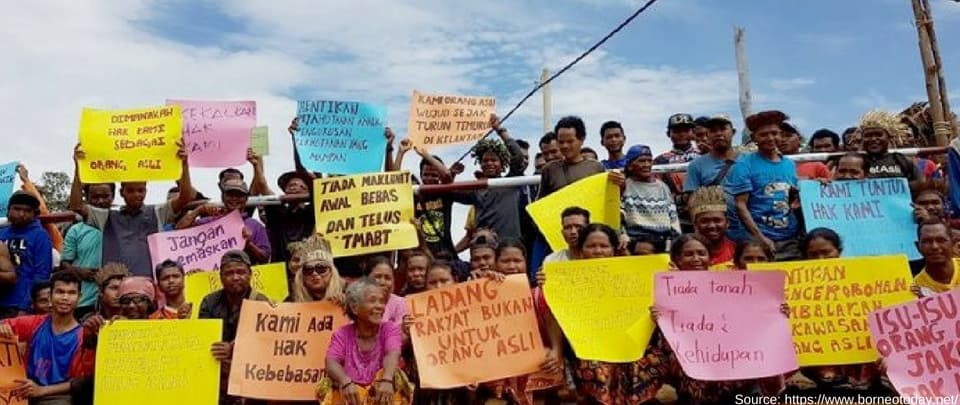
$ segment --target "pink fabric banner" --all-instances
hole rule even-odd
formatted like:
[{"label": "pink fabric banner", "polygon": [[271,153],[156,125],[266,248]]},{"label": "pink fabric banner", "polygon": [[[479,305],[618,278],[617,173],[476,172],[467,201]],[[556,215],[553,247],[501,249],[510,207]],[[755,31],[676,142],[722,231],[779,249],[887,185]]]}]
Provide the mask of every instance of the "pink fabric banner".
[{"label": "pink fabric banner", "polygon": [[185,229],[167,232],[156,233],[148,236],[148,243],[153,267],[166,260],[178,261],[188,273],[199,271],[212,271],[219,270],[220,259],[226,251],[237,249],[243,249],[245,243],[242,234],[244,227],[244,222],[239,212],[235,211],[212,222]]},{"label": "pink fabric banner", "polygon": [[185,100],[166,100],[167,105],[175,104],[182,106],[182,129],[183,137],[189,156],[189,166],[194,167],[226,167],[243,164],[246,160],[246,153],[250,145],[250,136],[252,128],[256,126],[256,103],[252,101],[207,101]]},{"label": "pink fabric banner", "polygon": [[894,306],[879,309],[871,313],[868,319],[874,345],[884,360],[888,378],[902,396],[917,402],[921,397],[927,399],[929,403],[953,403],[949,402],[937,402],[937,398],[957,398],[960,393],[960,318],[957,304],[960,299],[960,290],[954,290]]},{"label": "pink fabric banner", "polygon": [[697,380],[716,381],[750,379],[773,376],[797,369],[798,363],[793,344],[788,318],[780,309],[784,301],[785,274],[781,272],[748,272],[670,271],[655,275],[655,305],[660,311],[657,323],[673,350],[685,374]]}]

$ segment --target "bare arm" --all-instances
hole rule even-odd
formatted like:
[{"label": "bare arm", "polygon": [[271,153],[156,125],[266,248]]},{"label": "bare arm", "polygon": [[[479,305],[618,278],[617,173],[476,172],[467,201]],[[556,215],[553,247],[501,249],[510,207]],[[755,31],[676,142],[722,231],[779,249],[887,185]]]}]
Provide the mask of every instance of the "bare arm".
[{"label": "bare arm", "polygon": [[188,156],[185,148],[181,140],[177,155],[181,159],[182,171],[181,177],[179,183],[180,191],[177,198],[171,201],[171,209],[174,213],[178,213],[191,202],[196,199],[196,191],[192,186],[188,161]]},{"label": "bare arm", "polygon": [[[346,373],[345,369],[337,360],[327,357],[325,361],[326,373],[341,387],[353,381]],[[383,366],[386,366],[385,361]]]},{"label": "bare arm", "polygon": [[737,213],[746,230],[752,235],[758,239],[763,240],[764,237],[750,214],[747,204],[749,199],[749,193],[742,193],[737,195],[736,196],[736,207]]},{"label": "bare arm", "polygon": [[12,285],[16,283],[17,277],[9,251],[5,243],[0,243],[0,285]]},{"label": "bare arm", "polygon": [[450,170],[441,162],[432,155],[426,151],[423,147],[415,146],[414,149],[427,163],[435,168],[440,174],[441,183],[449,183],[453,181],[454,177]]},{"label": "bare arm", "polygon": [[269,186],[264,173],[263,158],[251,149],[252,150],[248,150],[248,160],[252,165],[254,174],[251,182],[250,193],[251,196],[266,195],[273,195],[274,193]]},{"label": "bare arm", "polygon": [[78,160],[84,158],[84,153],[79,143],[75,146],[73,157],[75,168],[71,191],[69,198],[69,203],[68,208],[82,216],[85,219],[89,216],[89,210],[83,200],[82,184],[79,175],[79,165]]},{"label": "bare arm", "polygon": [[387,127],[386,126],[384,134],[386,139],[386,149],[384,167],[384,171],[394,171],[399,170],[392,166],[394,162],[393,155],[394,148],[393,143],[395,139],[395,136],[391,128]]}]

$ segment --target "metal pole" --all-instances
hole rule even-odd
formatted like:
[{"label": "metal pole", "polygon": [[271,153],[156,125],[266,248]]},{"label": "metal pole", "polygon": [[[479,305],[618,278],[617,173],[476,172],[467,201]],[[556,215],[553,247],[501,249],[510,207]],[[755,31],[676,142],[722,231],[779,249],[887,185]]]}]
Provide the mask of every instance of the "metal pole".
[{"label": "metal pole", "polygon": [[[552,131],[552,113],[551,88],[549,83],[546,83],[542,88],[543,119],[543,134]],[[540,79],[540,83],[543,84],[549,79],[550,75],[549,69],[543,67]]]},{"label": "metal pole", "polygon": [[739,93],[739,102],[741,113],[744,119],[752,114],[752,101],[749,77],[749,70],[747,62],[747,58],[744,45],[745,36],[744,27],[736,26],[734,36],[736,63],[738,75]]}]

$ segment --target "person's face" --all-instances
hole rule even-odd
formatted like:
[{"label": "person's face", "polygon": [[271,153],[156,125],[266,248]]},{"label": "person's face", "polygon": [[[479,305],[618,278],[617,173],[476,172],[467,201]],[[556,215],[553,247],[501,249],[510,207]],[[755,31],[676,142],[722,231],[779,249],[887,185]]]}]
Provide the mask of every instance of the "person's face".
[{"label": "person's face", "polygon": [[150,309],[151,299],[145,295],[139,294],[127,294],[119,298],[123,316],[128,319],[147,319],[150,314]]},{"label": "person's face", "polygon": [[380,285],[384,292],[388,295],[393,293],[394,289],[394,270],[390,265],[386,264],[375,265],[370,274],[370,277]]},{"label": "person's face", "polygon": [[570,249],[575,247],[580,232],[587,224],[587,220],[581,215],[570,215],[562,218],[562,234],[566,243]]},{"label": "person's face", "polygon": [[222,193],[222,200],[224,207],[226,211],[243,210],[245,209],[248,198],[248,196],[246,193],[235,191],[228,191]]},{"label": "person's face", "polygon": [[363,297],[353,310],[354,314],[359,322],[363,322],[376,325],[381,322],[384,311],[389,294],[385,293],[382,289],[368,288]]},{"label": "person's face", "polygon": [[521,149],[522,163],[522,168],[521,172],[525,172],[525,171],[529,166],[529,149],[520,147],[520,151]]},{"label": "person's face", "polygon": [[889,138],[885,130],[876,128],[868,128],[862,132],[863,145],[863,149],[870,154],[877,154],[884,153],[888,150],[889,144]]},{"label": "person's face", "polygon": [[725,212],[720,212],[711,211],[697,214],[694,221],[695,232],[705,238],[712,243],[716,243],[721,242],[724,238],[728,228],[728,222]]},{"label": "person's face", "polygon": [[954,258],[957,258],[960,253],[960,229],[955,229],[951,228],[950,233],[951,237],[954,242],[953,246]]},{"label": "person's face", "polygon": [[857,130],[856,132],[850,133],[844,141],[844,149],[847,151],[852,151],[856,152],[861,150],[863,140],[861,131]]},{"label": "person's face", "polygon": [[428,259],[426,257],[417,255],[410,258],[407,262],[407,281],[410,286],[416,289],[421,289],[425,288],[427,282],[426,277],[428,263]]},{"label": "person's face", "polygon": [[865,178],[865,174],[863,168],[864,162],[862,157],[842,157],[838,162],[834,178],[837,180],[861,180]]},{"label": "person's face", "polygon": [[120,308],[118,291],[119,293],[119,287],[122,281],[122,278],[115,278],[107,282],[101,293],[101,301],[104,306],[116,311]]},{"label": "person's face", "polygon": [[540,173],[544,165],[545,166],[547,162],[547,161],[544,157],[542,153],[541,155],[536,158],[535,163],[535,172]]},{"label": "person's face", "polygon": [[548,143],[545,143],[540,145],[542,157],[544,161],[544,165],[550,162],[560,160],[564,157],[560,150],[558,142],[556,140],[552,140]]},{"label": "person's face", "polygon": [[679,270],[707,270],[710,262],[708,249],[700,241],[694,240],[689,240],[682,248],[676,264]]},{"label": "person's face", "polygon": [[308,263],[304,263],[301,269],[303,286],[309,293],[320,295],[324,295],[332,277],[333,269],[331,262],[323,260],[317,260]]},{"label": "person's face", "polygon": [[903,130],[900,134],[898,141],[898,147],[908,148],[915,147],[915,138],[913,132],[909,130]]},{"label": "person's face", "polygon": [[162,270],[158,279],[157,282],[159,289],[165,297],[173,297],[181,295],[184,290],[184,275],[177,267],[169,267]]},{"label": "person's face", "polygon": [[601,144],[610,153],[621,152],[625,142],[625,136],[621,128],[607,128],[602,135]]},{"label": "person's face", "polygon": [[437,266],[430,269],[427,274],[427,285],[428,289],[436,289],[455,284],[455,281],[449,268],[441,267]]},{"label": "person's face", "polygon": [[570,161],[574,160],[581,156],[581,152],[583,141],[577,138],[575,128],[560,128],[557,134],[558,144],[560,153],[563,159]]},{"label": "person's face", "polygon": [[500,159],[497,154],[491,151],[489,151],[484,153],[481,158],[480,167],[485,177],[490,178],[499,177],[503,171],[503,163]]},{"label": "person's face", "polygon": [[436,168],[429,164],[427,164],[422,168],[421,173],[421,177],[424,184],[440,184],[440,173]]},{"label": "person's face", "polygon": [[729,124],[724,124],[722,125],[713,125],[708,130],[708,140],[713,151],[720,153],[724,153],[730,149],[732,145],[732,140],[734,133],[732,126]]},{"label": "person's face", "polygon": [[924,209],[930,216],[943,218],[944,214],[944,203],[940,196],[936,192],[928,191],[918,195],[914,201],[914,205],[918,208]]},{"label": "person's face", "polygon": [[647,155],[642,155],[632,161],[627,169],[631,178],[647,181],[652,177],[652,172],[653,160],[651,156]]},{"label": "person's face", "polygon": [[816,153],[828,153],[835,152],[835,148],[830,138],[817,138],[812,141],[812,151]]},{"label": "person's face", "polygon": [[709,131],[707,127],[701,126],[696,126],[694,129],[694,138],[697,143],[697,146],[701,154],[704,154],[709,152],[711,148],[711,145],[709,141]]},{"label": "person's face", "polygon": [[113,193],[110,186],[106,184],[93,184],[88,187],[87,203],[98,208],[108,209],[111,207],[114,197]]},{"label": "person's face", "polygon": [[781,153],[788,155],[795,154],[799,152],[800,146],[800,138],[798,134],[794,133],[783,133],[778,143],[778,147]]},{"label": "person's face", "polygon": [[672,142],[675,147],[686,147],[691,141],[694,137],[694,132],[692,126],[679,126],[668,129],[668,133],[670,138]]},{"label": "person's face", "polygon": [[49,314],[52,310],[51,289],[44,289],[38,292],[35,299],[33,303],[33,309],[36,314]]},{"label": "person's face", "polygon": [[655,248],[652,243],[646,242],[639,242],[634,245],[634,250],[630,253],[635,256],[641,256],[652,255],[656,253]]},{"label": "person's face", "polygon": [[283,191],[287,194],[299,194],[308,193],[308,187],[306,183],[302,179],[298,178],[294,178],[287,181]]},{"label": "person's face", "polygon": [[943,265],[953,258],[953,241],[946,226],[942,224],[924,226],[920,232],[917,244],[918,249],[924,258],[927,264]]},{"label": "person's face", "polygon": [[834,244],[823,238],[815,238],[810,240],[806,254],[809,260],[825,259],[840,258],[840,252]]},{"label": "person's face", "polygon": [[145,182],[127,182],[121,184],[121,196],[126,206],[133,209],[138,209],[142,207],[144,202],[147,191]]},{"label": "person's face", "polygon": [[782,136],[782,133],[778,125],[774,124],[769,124],[760,127],[756,131],[752,133],[752,140],[757,145],[758,151],[768,154],[772,154],[776,152]]},{"label": "person's face", "polygon": [[497,259],[497,268],[499,272],[507,275],[518,274],[526,274],[526,261],[523,252],[518,248],[512,247],[502,248],[500,255]]},{"label": "person's face", "polygon": [[16,226],[24,226],[32,222],[36,216],[36,211],[28,205],[22,204],[12,204],[8,206],[7,218],[11,225]]},{"label": "person's face", "polygon": [[596,231],[588,235],[585,240],[581,253],[584,259],[601,258],[613,257],[615,249],[607,235],[604,232]]},{"label": "person's face", "polygon": [[78,284],[55,281],[51,289],[52,312],[58,315],[71,315],[77,307],[80,293]]},{"label": "person's face", "polygon": [[761,247],[755,246],[747,246],[743,251],[739,260],[738,267],[745,268],[747,264],[762,263],[769,261],[764,251]]},{"label": "person's face", "polygon": [[472,270],[483,271],[489,271],[495,269],[495,252],[493,249],[485,247],[481,247],[479,248],[472,248],[470,252],[470,264]]},{"label": "person's face", "polygon": [[251,286],[251,270],[245,263],[229,262],[220,268],[220,276],[223,287],[226,292],[233,295],[237,295],[242,294],[250,290]]}]

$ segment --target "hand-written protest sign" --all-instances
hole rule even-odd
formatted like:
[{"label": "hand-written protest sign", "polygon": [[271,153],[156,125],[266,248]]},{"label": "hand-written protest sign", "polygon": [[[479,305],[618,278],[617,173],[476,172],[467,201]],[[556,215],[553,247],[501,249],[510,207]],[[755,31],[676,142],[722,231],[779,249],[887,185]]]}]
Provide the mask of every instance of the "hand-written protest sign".
[{"label": "hand-written protest sign", "polygon": [[246,161],[246,153],[250,145],[250,132],[256,124],[256,101],[206,101],[184,100],[167,100],[166,105],[178,105],[182,107],[183,123],[182,133],[186,149],[189,155],[189,163],[191,167],[225,167],[242,164]]},{"label": "hand-written protest sign", "polygon": [[278,304],[275,308],[265,302],[245,300],[241,310],[230,372],[229,394],[243,397],[274,400],[314,400],[316,396],[316,386],[321,378],[326,354],[333,332],[349,322],[340,306],[332,302],[290,303]]},{"label": "hand-written protest sign", "polygon": [[578,358],[612,362],[631,362],[640,359],[644,354],[655,327],[648,310],[653,302],[653,274],[667,270],[670,258],[666,255],[652,255],[544,263],[544,269],[548,278],[543,290],[549,306],[571,344]]},{"label": "hand-written protest sign", "polygon": [[911,195],[906,179],[902,178],[879,178],[859,181],[837,181],[824,185],[817,181],[800,181],[800,196],[806,227],[808,231],[818,227],[824,227],[835,230],[844,240],[844,254],[851,256],[862,256],[900,254],[905,254],[912,260],[921,258],[914,243],[916,237]]},{"label": "hand-written protest sign", "polygon": [[23,398],[12,396],[12,389],[19,385],[14,380],[26,380],[24,361],[19,350],[16,338],[0,338],[0,405],[26,405],[27,401]]},{"label": "hand-written protest sign", "polygon": [[17,168],[20,163],[15,161],[6,164],[0,165],[0,217],[4,217],[7,215],[8,203],[9,199],[12,195],[17,175]]},{"label": "hand-written protest sign", "polygon": [[314,203],[316,218],[317,232],[331,242],[332,253],[336,257],[341,257],[416,247],[418,243],[417,231],[412,223],[413,213],[413,195],[410,174],[405,172],[376,173],[319,179],[314,184]]},{"label": "hand-written protest sign", "polygon": [[526,206],[527,211],[539,228],[553,250],[567,249],[567,245],[562,235],[561,214],[564,209],[575,206],[583,208],[590,212],[591,221],[606,224],[618,230],[620,226],[620,211],[621,197],[619,187],[608,181],[608,173],[599,173],[577,181],[541,199]]},{"label": "hand-written protest sign", "polygon": [[345,174],[377,172],[382,170],[385,157],[386,140],[384,136],[384,130],[386,118],[386,108],[378,105],[358,102],[332,101],[299,101],[297,114],[298,122],[298,130],[295,136],[296,149],[305,168],[314,172]]},{"label": "hand-written protest sign", "polygon": [[685,375],[700,380],[715,381],[762,378],[798,369],[796,353],[793,346],[788,318],[779,310],[784,301],[784,274],[779,272],[757,272],[733,271],[720,273],[703,271],[672,271],[657,274],[655,281],[655,303],[660,312],[658,325],[676,355]]},{"label": "hand-written protest sign", "polygon": [[889,379],[900,394],[906,397],[924,397],[932,401],[936,398],[955,397],[960,394],[960,317],[957,310],[960,299],[960,289],[944,293],[900,305],[878,309],[870,315],[869,324],[874,344],[884,361]]},{"label": "hand-written protest sign", "polygon": [[[289,295],[289,288],[287,283],[286,264],[281,262],[262,265],[252,267],[251,285],[254,290],[266,296],[273,302],[283,302]],[[192,304],[192,320],[197,318],[200,304],[205,296],[222,288],[219,272],[215,271],[206,271],[189,274],[185,277],[184,286],[185,301]]]},{"label": "hand-written protest sign", "polygon": [[177,180],[181,175],[182,163],[177,154],[178,148],[177,144],[181,139],[181,111],[179,106],[168,106],[128,110],[107,110],[83,109],[79,133],[79,140],[86,157],[79,161],[79,175],[83,183],[129,182],[159,180]]},{"label": "hand-written protest sign", "polygon": [[135,404],[162,405],[181,403],[188,397],[190,404],[218,404],[220,365],[210,353],[212,343],[221,341],[222,320],[139,320],[135,321],[117,321],[101,329],[97,348],[94,395],[95,405]]},{"label": "hand-written protest sign", "polygon": [[906,302],[915,298],[909,289],[912,282],[907,259],[903,256],[879,256],[805,261],[749,264],[749,270],[770,270],[785,271],[787,275],[786,296],[791,311],[790,320],[794,344],[801,366],[856,364],[876,361],[878,355],[870,340],[867,318],[871,312],[882,307]]},{"label": "hand-written protest sign", "polygon": [[442,95],[429,95],[414,91],[412,99],[407,132],[413,144],[429,148],[438,144],[439,146],[474,142],[480,139],[491,130],[489,119],[490,114],[495,113],[495,101],[493,97],[473,97]]},{"label": "hand-written protest sign", "polygon": [[266,126],[258,126],[260,127],[255,127],[251,130],[250,139],[250,148],[257,154],[261,156],[265,156],[269,155],[269,128]]},{"label": "hand-written protest sign", "polygon": [[476,280],[449,287],[407,296],[408,311],[414,318],[414,324],[411,328],[411,338],[422,386],[426,388],[451,388],[536,372],[544,359],[544,351],[528,281],[524,275],[511,275],[501,283],[487,279]]},{"label": "hand-written protest sign", "polygon": [[147,238],[153,267],[168,259],[179,262],[188,273],[196,271],[209,271],[219,269],[220,260],[224,253],[233,249],[243,249],[244,241],[242,234],[244,226],[243,220],[239,212],[235,211],[214,221],[181,230],[151,234]]}]

